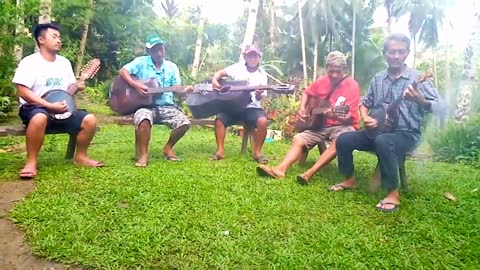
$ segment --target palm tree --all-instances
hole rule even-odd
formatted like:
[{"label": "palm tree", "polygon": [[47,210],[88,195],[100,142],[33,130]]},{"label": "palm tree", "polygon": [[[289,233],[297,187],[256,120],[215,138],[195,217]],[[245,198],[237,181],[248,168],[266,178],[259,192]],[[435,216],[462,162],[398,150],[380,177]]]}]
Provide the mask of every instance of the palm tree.
[{"label": "palm tree", "polygon": [[[15,30],[15,34],[16,36],[20,35],[24,28],[24,22],[21,5],[21,0],[16,0],[16,4],[17,10],[19,10],[21,12],[19,18],[19,23],[16,25]],[[14,48],[15,56],[15,57],[18,63],[22,59],[23,53],[23,45],[21,44],[15,44]]]},{"label": "palm tree", "polygon": [[46,23],[50,23],[51,21],[51,17],[52,1],[50,0],[41,0],[40,5],[40,14],[38,23],[41,24]]},{"label": "palm tree", "polygon": [[175,2],[175,0],[165,0],[165,2],[162,2],[161,5],[166,15],[171,19],[177,16],[179,11],[178,6]]},{"label": "palm tree", "polygon": [[195,47],[195,51],[194,58],[192,66],[191,76],[195,78],[197,75],[200,65],[201,56],[202,44],[204,28],[206,19],[205,20],[205,16],[202,15],[202,8],[198,7],[200,17],[197,29],[197,37]]},{"label": "palm tree", "polygon": [[253,43],[256,27],[257,17],[259,6],[259,0],[250,0],[248,16],[246,28],[239,58],[239,62],[243,62],[244,60],[242,53],[245,47]]},{"label": "palm tree", "polygon": [[307,72],[307,68],[305,46],[305,38],[303,26],[302,11],[302,5],[301,0],[299,0],[297,1],[298,7],[299,21],[300,33],[301,41],[302,59],[303,73],[304,83],[304,87],[308,86],[307,85],[307,76],[308,78]]},{"label": "palm tree", "polygon": [[93,10],[94,0],[89,0],[88,5],[88,9],[86,12],[85,19],[85,23],[84,23],[80,42],[80,46],[77,58],[75,72],[75,76],[78,77],[80,73],[83,62],[87,40],[88,33],[92,17],[93,17]]}]

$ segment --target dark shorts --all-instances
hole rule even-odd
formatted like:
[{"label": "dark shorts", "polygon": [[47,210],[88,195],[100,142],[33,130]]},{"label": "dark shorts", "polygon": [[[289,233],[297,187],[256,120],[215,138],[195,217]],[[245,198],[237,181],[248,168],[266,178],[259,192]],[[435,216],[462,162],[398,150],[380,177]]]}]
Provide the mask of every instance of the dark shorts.
[{"label": "dark shorts", "polygon": [[[63,132],[71,134],[75,134],[79,132],[81,128],[81,124],[83,120],[89,113],[84,110],[77,110],[70,118],[63,121],[54,121],[49,118],[47,125],[47,131],[52,131]],[[48,113],[45,107],[42,107],[34,105],[25,104],[20,107],[19,111],[19,115],[25,125],[27,126],[32,118],[38,113],[42,113],[48,116]]]},{"label": "dark shorts", "polygon": [[218,119],[227,127],[235,124],[244,123],[248,126],[251,127],[256,127],[257,120],[262,117],[266,118],[266,115],[262,109],[258,108],[248,108],[243,111],[239,113],[230,114],[224,113],[220,113],[217,115],[217,119]]}]

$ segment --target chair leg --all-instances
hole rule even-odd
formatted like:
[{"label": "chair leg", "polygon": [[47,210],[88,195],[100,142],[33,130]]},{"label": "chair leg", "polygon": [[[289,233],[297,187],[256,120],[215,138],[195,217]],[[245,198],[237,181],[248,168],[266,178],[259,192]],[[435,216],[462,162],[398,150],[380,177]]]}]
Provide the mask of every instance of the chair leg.
[{"label": "chair leg", "polygon": [[406,157],[405,156],[399,160],[399,174],[401,187],[406,191],[408,190],[407,177],[406,175],[405,162]]},{"label": "chair leg", "polygon": [[66,153],[65,159],[72,159],[74,155],[76,146],[76,135],[78,134],[70,134]]},{"label": "chair leg", "polygon": [[248,142],[250,138],[250,141],[251,146],[252,148],[253,140],[253,130],[252,130],[248,127],[244,125],[243,128],[242,144],[241,149],[241,154],[246,154],[248,145]]},{"label": "chair leg", "polygon": [[378,191],[381,185],[381,175],[380,166],[378,162],[377,163],[374,173],[372,181],[371,181],[369,189],[371,193]]},{"label": "chair leg", "polygon": [[300,167],[301,166],[305,165],[306,160],[308,156],[309,150],[305,148],[304,148],[297,161],[297,163]]},{"label": "chair leg", "polygon": [[321,142],[317,145],[319,152],[320,156],[327,148],[326,144],[323,140],[323,142]]}]

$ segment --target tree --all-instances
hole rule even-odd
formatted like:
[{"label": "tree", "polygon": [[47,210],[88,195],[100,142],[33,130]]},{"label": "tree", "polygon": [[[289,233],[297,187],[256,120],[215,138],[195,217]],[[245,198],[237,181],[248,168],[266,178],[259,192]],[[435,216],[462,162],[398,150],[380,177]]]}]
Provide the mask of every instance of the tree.
[{"label": "tree", "polygon": [[161,5],[164,11],[168,18],[172,19],[177,16],[179,11],[178,8],[177,3],[176,5],[175,0],[165,0],[165,2],[161,2]]},{"label": "tree", "polygon": [[250,0],[247,23],[243,40],[241,47],[241,50],[239,58],[239,62],[243,62],[244,61],[242,53],[245,47],[253,43],[254,39],[257,17],[259,6],[259,0]]},{"label": "tree", "polygon": [[93,10],[94,0],[89,0],[88,3],[88,9],[86,12],[85,18],[85,22],[83,26],[83,30],[81,35],[80,44],[77,60],[76,61],[75,76],[78,77],[80,73],[83,63],[88,34],[92,16],[93,16]]},{"label": "tree", "polygon": [[306,53],[305,50],[305,38],[303,26],[302,13],[302,5],[301,0],[299,0],[297,1],[298,5],[299,23],[300,31],[301,43],[302,59],[303,73],[303,77],[304,81],[303,82],[305,88],[307,85],[307,76],[308,78],[307,71]]},{"label": "tree", "polygon": [[203,34],[204,29],[205,21],[206,20],[204,16],[202,16],[202,10],[199,6],[200,18],[199,23],[197,29],[197,37],[195,47],[195,51],[194,58],[192,66],[191,76],[195,78],[197,75],[199,69],[202,46]]}]

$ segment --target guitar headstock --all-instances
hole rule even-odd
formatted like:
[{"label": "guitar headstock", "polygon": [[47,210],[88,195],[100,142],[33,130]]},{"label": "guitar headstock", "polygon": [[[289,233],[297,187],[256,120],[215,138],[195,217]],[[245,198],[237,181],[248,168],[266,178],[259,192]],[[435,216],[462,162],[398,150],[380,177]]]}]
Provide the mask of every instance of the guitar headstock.
[{"label": "guitar headstock", "polygon": [[433,71],[429,68],[427,71],[423,72],[417,80],[417,83],[422,83],[426,81],[428,79],[433,77]]},{"label": "guitar headstock", "polygon": [[98,71],[100,67],[101,63],[99,59],[97,58],[94,59],[90,60],[82,69],[79,80],[80,79],[82,81],[92,78]]},{"label": "guitar headstock", "polygon": [[276,93],[289,94],[293,94],[295,89],[295,85],[283,84],[278,84],[280,85],[275,85],[271,87],[271,91],[275,92]]}]

